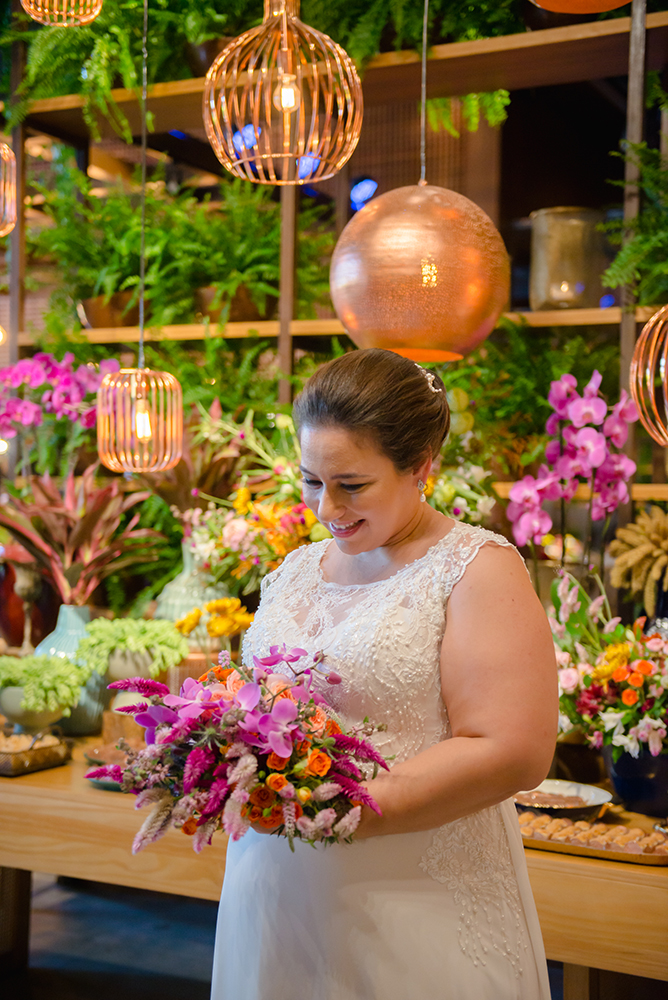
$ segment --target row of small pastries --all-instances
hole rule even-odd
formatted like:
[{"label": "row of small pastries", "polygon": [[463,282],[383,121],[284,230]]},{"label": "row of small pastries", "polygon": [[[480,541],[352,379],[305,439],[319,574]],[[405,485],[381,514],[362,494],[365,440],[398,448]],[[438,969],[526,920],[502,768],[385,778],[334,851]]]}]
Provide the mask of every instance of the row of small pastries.
[{"label": "row of small pastries", "polygon": [[659,831],[648,834],[644,829],[599,822],[593,824],[583,820],[574,822],[566,818],[554,818],[549,815],[527,811],[518,815],[522,837],[533,839],[573,845],[599,850],[605,849],[618,852],[637,853],[668,854],[668,837]]}]

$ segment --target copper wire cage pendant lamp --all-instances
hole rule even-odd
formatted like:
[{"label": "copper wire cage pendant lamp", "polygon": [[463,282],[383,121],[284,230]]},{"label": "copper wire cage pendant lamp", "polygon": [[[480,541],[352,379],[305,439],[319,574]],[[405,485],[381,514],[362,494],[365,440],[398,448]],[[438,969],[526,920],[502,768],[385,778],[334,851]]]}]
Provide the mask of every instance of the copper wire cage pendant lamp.
[{"label": "copper wire cage pendant lamp", "polygon": [[16,159],[12,150],[6,143],[0,143],[0,237],[6,236],[14,229],[17,219]]},{"label": "copper wire cage pendant lamp", "polygon": [[630,391],[643,425],[652,438],[663,447],[668,447],[668,306],[664,306],[644,326],[636,344],[630,368]]},{"label": "copper wire cage pendant lamp", "polygon": [[32,19],[42,24],[52,26],[73,26],[90,24],[100,13],[103,5],[103,0],[21,0],[22,7]]},{"label": "copper wire cage pendant lamp", "polygon": [[241,35],[223,50],[207,73],[203,101],[203,115],[207,136],[219,161],[234,175],[256,183],[279,185],[300,185],[333,177],[348,161],[358,143],[363,117],[363,100],[360,80],[352,60],[335,41],[299,20],[300,0],[264,0],[264,24]]},{"label": "copper wire cage pendant lamp", "polygon": [[179,382],[169,373],[150,370],[145,367],[144,350],[145,303],[145,238],[147,143],[146,121],[148,0],[144,0],[144,24],[142,58],[142,154],[140,279],[139,286],[139,333],[138,368],[124,369],[105,376],[98,391],[97,404],[97,437],[99,458],[103,465],[113,471],[127,474],[165,471],[177,465],[182,455],[183,423],[182,392]]}]

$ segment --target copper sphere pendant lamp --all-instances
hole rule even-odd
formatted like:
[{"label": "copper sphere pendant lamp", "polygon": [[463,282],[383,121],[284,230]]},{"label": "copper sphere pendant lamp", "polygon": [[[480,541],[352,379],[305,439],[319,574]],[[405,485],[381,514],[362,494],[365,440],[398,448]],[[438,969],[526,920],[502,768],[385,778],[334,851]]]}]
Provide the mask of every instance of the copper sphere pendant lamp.
[{"label": "copper sphere pendant lamp", "polygon": [[652,438],[662,446],[668,447],[668,306],[664,306],[645,325],[636,343],[630,369],[630,390],[632,398],[638,410],[641,422]]},{"label": "copper sphere pendant lamp", "polygon": [[552,12],[579,14],[584,14],[605,12],[617,9],[628,4],[631,0],[530,0],[535,6]]},{"label": "copper sphere pendant lamp", "polygon": [[17,219],[16,159],[12,150],[6,143],[0,143],[0,237],[7,235],[14,229]]},{"label": "copper sphere pendant lamp", "polygon": [[137,368],[125,369],[105,376],[99,388],[97,400],[97,441],[100,461],[110,470],[127,474],[163,471],[175,467],[181,458],[183,430],[182,395],[180,384],[171,374],[147,370],[144,361],[145,292],[145,207],[147,160],[147,130],[146,123],[148,0],[144,0],[144,23],[142,57],[142,142],[141,227],[139,321],[140,332]]},{"label": "copper sphere pendant lamp", "polygon": [[461,194],[426,183],[426,95],[428,0],[425,0],[423,27],[421,128],[421,178],[417,185],[392,190],[372,200],[354,216],[343,231],[333,255],[330,272],[330,292],[337,315],[358,348],[387,348],[416,361],[443,362],[457,360],[474,349],[491,333],[509,300],[510,263],[502,238],[485,212]]},{"label": "copper sphere pendant lamp", "polygon": [[52,26],[73,26],[89,24],[100,14],[103,4],[102,0],[21,0],[22,7],[32,19],[42,24]]},{"label": "copper sphere pendant lamp", "polygon": [[363,117],[363,100],[360,80],[353,62],[337,42],[299,20],[300,0],[264,0],[264,24],[241,35],[222,51],[207,73],[203,101],[203,116],[207,136],[219,161],[234,175],[256,183],[276,185],[300,185],[333,177],[349,159],[358,143]]}]

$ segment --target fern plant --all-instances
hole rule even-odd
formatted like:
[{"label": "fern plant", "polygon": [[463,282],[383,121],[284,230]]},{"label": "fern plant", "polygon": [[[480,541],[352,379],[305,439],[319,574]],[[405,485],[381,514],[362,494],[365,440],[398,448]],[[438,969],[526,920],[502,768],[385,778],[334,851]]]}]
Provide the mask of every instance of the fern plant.
[{"label": "fern plant", "polygon": [[[668,302],[668,168],[658,149],[650,149],[645,142],[638,144],[627,144],[625,155],[639,166],[640,173],[641,207],[638,217],[630,224],[631,238],[623,245],[602,278],[604,284],[613,288],[624,285],[632,286],[639,304],[655,304]],[[605,228],[613,244],[622,245],[625,223],[620,219],[606,224]]]}]

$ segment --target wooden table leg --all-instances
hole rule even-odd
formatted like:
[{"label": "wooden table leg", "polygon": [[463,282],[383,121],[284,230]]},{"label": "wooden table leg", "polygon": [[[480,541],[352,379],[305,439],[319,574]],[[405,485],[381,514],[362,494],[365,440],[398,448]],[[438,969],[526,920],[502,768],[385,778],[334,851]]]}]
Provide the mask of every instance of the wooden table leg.
[{"label": "wooden table leg", "polygon": [[598,970],[574,964],[563,963],[563,1000],[599,1000],[599,981]]},{"label": "wooden table leg", "polygon": [[19,971],[28,967],[32,872],[26,870],[0,867],[0,970],[4,973]]}]

